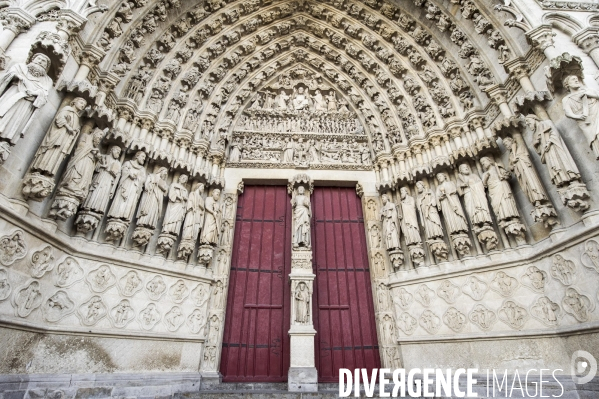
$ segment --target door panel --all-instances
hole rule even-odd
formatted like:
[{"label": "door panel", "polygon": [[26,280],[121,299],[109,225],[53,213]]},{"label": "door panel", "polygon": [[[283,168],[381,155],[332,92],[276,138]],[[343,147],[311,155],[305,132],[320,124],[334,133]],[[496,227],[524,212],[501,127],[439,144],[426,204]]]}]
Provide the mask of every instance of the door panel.
[{"label": "door panel", "polygon": [[291,224],[291,205],[285,187],[273,186],[245,186],[243,194],[239,197],[235,230],[223,344],[220,369],[224,381],[278,382],[287,380],[289,361],[290,296],[287,277],[290,272]]},{"label": "door panel", "polygon": [[314,308],[316,334],[316,364],[320,382],[339,382],[339,368],[380,368],[380,362],[376,332],[373,301],[370,280],[366,241],[361,202],[357,196],[354,188],[326,188],[316,187],[312,197],[314,226],[312,233],[316,281]]}]

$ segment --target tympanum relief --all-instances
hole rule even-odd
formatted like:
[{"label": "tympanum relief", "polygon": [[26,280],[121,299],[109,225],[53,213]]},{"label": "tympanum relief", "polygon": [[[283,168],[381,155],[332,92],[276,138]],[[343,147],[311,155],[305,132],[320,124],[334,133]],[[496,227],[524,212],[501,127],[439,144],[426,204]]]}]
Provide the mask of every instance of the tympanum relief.
[{"label": "tympanum relief", "polygon": [[297,67],[279,76],[276,81],[256,93],[235,126],[229,150],[229,161],[231,166],[260,167],[271,167],[278,164],[282,167],[370,169],[372,163],[367,137],[356,114],[348,108],[348,103],[316,73],[306,68]]}]

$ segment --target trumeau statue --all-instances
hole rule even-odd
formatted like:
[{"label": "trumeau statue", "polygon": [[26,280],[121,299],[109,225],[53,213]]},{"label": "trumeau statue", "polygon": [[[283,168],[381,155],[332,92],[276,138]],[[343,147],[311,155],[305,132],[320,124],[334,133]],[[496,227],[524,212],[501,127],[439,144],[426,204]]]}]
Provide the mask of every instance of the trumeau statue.
[{"label": "trumeau statue", "polygon": [[563,98],[562,105],[566,116],[576,121],[586,137],[597,159],[599,159],[599,92],[584,86],[577,76],[569,75],[563,81],[563,86],[571,92]]},{"label": "trumeau statue", "polygon": [[488,206],[483,183],[479,176],[473,173],[472,172],[469,165],[464,163],[459,166],[459,172],[457,180],[459,189],[461,190],[463,195],[467,213],[473,225],[482,225],[488,223],[492,223],[490,212]]},{"label": "trumeau statue", "polygon": [[112,146],[109,150],[108,154],[102,155],[95,168],[96,172],[93,178],[88,196],[83,204],[82,208],[88,210],[100,213],[105,213],[109,200],[113,197],[121,172],[121,164],[119,160],[121,152],[121,148],[117,146]]},{"label": "trumeau statue", "polygon": [[79,134],[81,127],[80,116],[87,103],[83,98],[77,97],[58,112],[51,126],[42,143],[38,149],[31,167],[31,171],[36,171],[51,177],[55,175],[62,162],[71,152]]},{"label": "trumeau statue", "polygon": [[570,182],[580,179],[580,173],[561,137],[557,130],[553,127],[551,122],[546,121],[542,121],[534,115],[530,114],[526,116],[526,124],[533,133],[533,144],[543,163],[546,164],[551,177],[552,182],[558,187],[566,185]]},{"label": "trumeau statue", "polygon": [[6,160],[10,152],[10,146],[14,146],[21,136],[26,133],[26,129],[36,110],[40,108],[46,104],[49,91],[53,84],[52,79],[47,75],[50,65],[50,59],[45,55],[38,53],[33,56],[30,63],[26,65],[21,63],[13,65],[0,80],[0,93],[4,93],[0,97],[0,164]]},{"label": "trumeau statue", "polygon": [[187,175],[183,174],[179,176],[178,182],[171,184],[168,195],[168,203],[162,226],[162,232],[178,235],[179,233],[186,214],[186,204],[189,196],[185,185],[188,179]]},{"label": "trumeau statue", "polygon": [[221,226],[221,215],[219,203],[220,193],[220,189],[214,189],[209,197],[206,198],[205,203],[205,211],[204,222],[200,242],[206,244],[216,246],[219,241],[219,237]]},{"label": "trumeau statue", "polygon": [[165,167],[161,167],[157,172],[149,175],[145,181],[144,190],[137,215],[137,225],[150,228],[155,228],[162,213],[163,203],[164,196],[165,196],[168,189],[168,185],[166,180],[168,177],[168,169]]},{"label": "trumeau statue", "polygon": [[140,151],[135,154],[135,158],[123,164],[119,185],[114,195],[114,200],[108,213],[108,218],[120,219],[126,221],[130,221],[133,217],[139,196],[141,194],[146,177],[146,172],[144,166],[146,155],[144,152]]},{"label": "trumeau statue", "polygon": [[383,239],[385,246],[388,250],[399,248],[401,247],[400,240],[399,215],[397,211],[397,207],[389,198],[387,194],[383,194],[381,198],[382,200],[382,206],[380,212],[380,220],[382,221],[383,231]]},{"label": "trumeau statue", "polygon": [[455,184],[450,181],[445,173],[438,173],[437,177],[439,184],[437,187],[436,194],[439,204],[439,209],[443,214],[449,234],[462,233],[468,233],[468,224],[462,209]]},{"label": "trumeau statue", "polygon": [[311,240],[310,223],[312,214],[311,205],[309,197],[305,195],[305,190],[304,186],[299,186],[297,189],[297,194],[294,195],[291,201],[293,209],[293,247],[297,249],[303,247],[307,249],[311,248]]}]

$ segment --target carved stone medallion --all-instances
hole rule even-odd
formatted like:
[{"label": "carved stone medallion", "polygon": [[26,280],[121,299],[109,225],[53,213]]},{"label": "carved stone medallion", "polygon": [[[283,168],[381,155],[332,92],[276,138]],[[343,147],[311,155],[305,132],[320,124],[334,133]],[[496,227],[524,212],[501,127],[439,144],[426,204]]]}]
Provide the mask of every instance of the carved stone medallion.
[{"label": "carved stone medallion", "polygon": [[419,319],[419,324],[430,334],[436,334],[441,326],[441,318],[436,315],[435,313],[428,309],[422,313]]},{"label": "carved stone medallion", "polygon": [[580,322],[586,322],[590,320],[591,314],[595,307],[594,302],[587,296],[580,293],[574,288],[571,287],[566,289],[566,293],[562,301],[562,306],[564,310],[575,318]]},{"label": "carved stone medallion", "polygon": [[75,310],[75,304],[70,298],[66,291],[60,290],[55,293],[49,298],[45,301],[42,307],[42,311],[45,319],[49,322],[57,322],[69,314],[73,313]]},{"label": "carved stone medallion", "polygon": [[584,245],[584,251],[581,256],[581,260],[583,265],[588,268],[592,269],[599,273],[599,243],[594,240],[587,240]]},{"label": "carved stone medallion", "polygon": [[199,334],[204,328],[206,323],[206,319],[202,310],[198,309],[194,309],[190,315],[186,319],[186,323],[190,331],[194,334]]},{"label": "carved stone medallion", "polygon": [[101,293],[106,291],[116,283],[116,277],[109,266],[104,264],[95,269],[88,273],[86,277],[86,281],[89,286],[91,290],[97,293]]},{"label": "carved stone medallion", "polygon": [[426,307],[430,306],[433,301],[434,301],[436,297],[435,295],[435,291],[429,288],[427,284],[423,284],[418,287],[418,288],[414,296],[416,300]]},{"label": "carved stone medallion", "polygon": [[477,301],[482,299],[489,288],[487,283],[486,283],[476,276],[472,275],[467,278],[466,283],[462,287],[462,292],[463,292],[472,298]]},{"label": "carved stone medallion", "polygon": [[135,317],[135,312],[130,303],[129,299],[122,299],[116,306],[111,309],[110,314],[110,318],[114,326],[118,328],[123,328],[132,321]]},{"label": "carved stone medallion", "polygon": [[528,287],[534,291],[540,293],[544,293],[545,287],[548,280],[548,276],[546,272],[540,269],[533,265],[531,265],[526,269],[525,273],[521,276],[520,280],[522,284]]},{"label": "carved stone medallion", "polygon": [[181,325],[185,322],[185,318],[182,312],[180,307],[176,306],[173,306],[170,311],[166,313],[163,322],[166,327],[168,331],[174,332],[178,330]]},{"label": "carved stone medallion", "polygon": [[167,287],[163,277],[160,275],[156,275],[147,282],[144,288],[150,299],[154,301],[158,301],[167,291]]},{"label": "carved stone medallion", "polygon": [[469,314],[469,320],[480,328],[484,331],[489,331],[497,320],[497,317],[494,312],[488,309],[482,304],[477,304]]},{"label": "carved stone medallion", "polygon": [[150,303],[139,313],[138,318],[139,323],[141,327],[145,330],[149,330],[153,329],[156,324],[160,321],[161,316],[160,312],[156,309],[156,304]]},{"label": "carved stone medallion", "polygon": [[519,305],[515,302],[511,300],[506,300],[503,304],[499,309],[498,312],[499,319],[511,327],[518,330],[522,329],[524,325],[529,318],[527,310],[523,307]]},{"label": "carved stone medallion", "polygon": [[138,272],[133,270],[129,270],[119,281],[118,287],[122,295],[129,297],[134,296],[137,292],[143,288],[142,281],[140,277]]},{"label": "carved stone medallion", "polygon": [[0,301],[7,299],[10,295],[12,288],[10,283],[9,282],[8,277],[8,273],[5,268],[0,268]]},{"label": "carved stone medallion", "polygon": [[465,315],[454,307],[449,307],[443,316],[443,322],[450,328],[455,332],[461,332],[466,324],[467,323],[467,319]]},{"label": "carved stone medallion", "polygon": [[183,280],[179,279],[169,288],[169,296],[175,303],[179,303],[183,302],[188,295],[189,294],[189,290]]},{"label": "carved stone medallion", "polygon": [[107,308],[101,297],[97,295],[95,295],[78,307],[77,314],[81,322],[85,326],[92,326],[96,324],[103,318],[107,315]]},{"label": "carved stone medallion", "polygon": [[407,335],[412,335],[417,327],[418,323],[416,319],[407,312],[402,312],[398,317],[397,322],[397,326]]},{"label": "carved stone medallion", "polygon": [[490,284],[490,288],[494,291],[505,297],[509,297],[513,295],[514,291],[518,288],[519,284],[517,279],[508,275],[508,274],[502,271],[498,271],[494,276]]},{"label": "carved stone medallion", "polygon": [[210,290],[207,284],[200,283],[191,291],[191,298],[195,306],[199,308],[203,308],[206,304],[210,296]]},{"label": "carved stone medallion", "polygon": [[38,251],[34,252],[31,258],[30,266],[30,270],[32,277],[37,278],[41,278],[47,272],[51,271],[55,267],[54,261],[54,257],[52,247],[48,246]]},{"label": "carved stone medallion", "polygon": [[460,288],[449,280],[443,280],[437,290],[437,295],[443,299],[449,304],[455,303],[457,298],[460,294]]},{"label": "carved stone medallion", "polygon": [[406,289],[402,287],[397,289],[392,290],[392,297],[393,303],[397,306],[399,306],[402,310],[406,310],[413,302],[413,295],[406,290]]},{"label": "carved stone medallion", "polygon": [[25,233],[21,230],[15,230],[12,234],[0,237],[0,263],[6,266],[10,266],[16,261],[26,256],[27,252],[27,247],[24,239]]},{"label": "carved stone medallion", "polygon": [[68,287],[83,279],[84,277],[84,272],[82,268],[74,258],[70,257],[66,257],[54,270],[53,274],[54,274],[55,285],[62,288]]},{"label": "carved stone medallion", "polygon": [[560,320],[563,315],[562,310],[558,304],[552,301],[546,296],[541,296],[531,305],[530,309],[530,313],[533,317],[537,319],[547,326],[554,327],[558,325]]},{"label": "carved stone medallion", "polygon": [[26,317],[30,314],[42,304],[42,295],[40,291],[40,284],[37,280],[33,280],[18,290],[16,292],[13,298],[13,302],[16,315],[22,317]]},{"label": "carved stone medallion", "polygon": [[558,254],[553,257],[553,262],[550,270],[551,276],[559,281],[563,284],[567,286],[573,284],[576,280],[576,267],[573,261],[564,259],[561,255]]}]

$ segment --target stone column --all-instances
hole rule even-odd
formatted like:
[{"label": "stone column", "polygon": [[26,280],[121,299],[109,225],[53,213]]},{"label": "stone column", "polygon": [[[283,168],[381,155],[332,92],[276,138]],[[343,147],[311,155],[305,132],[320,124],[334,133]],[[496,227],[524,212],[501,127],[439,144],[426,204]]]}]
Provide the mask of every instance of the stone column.
[{"label": "stone column", "polygon": [[0,70],[5,69],[7,60],[5,54],[6,51],[17,35],[28,29],[36,22],[36,18],[26,11],[19,8],[13,8],[8,8],[3,30],[0,33]]},{"label": "stone column", "polygon": [[288,374],[288,390],[294,392],[316,392],[318,388],[318,377],[315,365],[315,348],[314,339],[316,332],[314,328],[312,310],[313,291],[315,275],[312,270],[312,256],[310,223],[312,214],[310,199],[310,195],[313,191],[313,181],[306,174],[299,174],[290,179],[288,186],[288,191],[292,196],[292,231],[291,272],[289,276],[291,297],[291,320],[289,333],[290,339],[290,366]]},{"label": "stone column", "polygon": [[388,286],[391,264],[384,248],[381,235],[383,228],[379,217],[380,207],[380,200],[377,193],[364,193],[361,189],[356,191],[361,196],[366,232],[370,273],[376,320],[380,355],[382,367],[392,369],[400,368],[402,364],[400,349],[398,343],[399,331],[396,317],[403,316],[397,313],[391,293]]},{"label": "stone column", "polygon": [[587,27],[574,35],[572,38],[572,41],[577,44],[580,48],[592,58],[598,68],[599,66],[599,27]]},{"label": "stone column", "polygon": [[[222,220],[221,225],[229,227],[222,231],[218,245],[215,250],[216,255],[210,259],[210,266],[212,273],[213,281],[210,287],[210,307],[207,312],[206,319],[206,338],[200,370],[202,377],[202,386],[221,383],[222,376],[219,372],[225,317],[233,239],[237,206],[238,193],[237,188],[226,188],[221,207]],[[222,239],[225,234],[229,235],[226,239]]]}]

